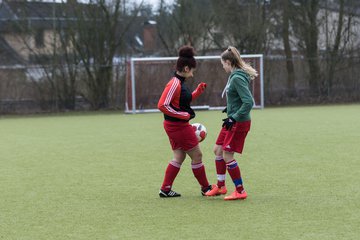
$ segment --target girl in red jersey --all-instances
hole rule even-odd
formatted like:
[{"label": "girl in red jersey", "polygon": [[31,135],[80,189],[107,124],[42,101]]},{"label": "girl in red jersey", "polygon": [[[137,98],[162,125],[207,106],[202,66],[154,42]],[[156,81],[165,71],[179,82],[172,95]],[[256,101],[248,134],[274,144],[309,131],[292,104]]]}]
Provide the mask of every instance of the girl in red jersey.
[{"label": "girl in red jersey", "polygon": [[158,109],[164,113],[164,128],[168,136],[173,152],[174,156],[168,165],[165,174],[164,180],[160,189],[159,197],[178,197],[182,195],[172,190],[172,185],[178,173],[187,153],[192,160],[191,165],[193,173],[201,186],[201,191],[202,195],[211,190],[212,185],[209,185],[206,175],[204,166],[202,162],[202,155],[193,127],[189,124],[189,120],[195,117],[195,113],[189,104],[202,94],[206,87],[206,83],[200,83],[195,91],[191,92],[185,83],[187,78],[193,77],[193,73],[196,67],[196,61],[194,57],[194,51],[192,47],[184,46],[179,50],[179,55],[176,66],[176,71],[173,78],[167,84],[158,103]]},{"label": "girl in red jersey", "polygon": [[205,196],[213,196],[227,193],[225,182],[225,175],[227,170],[235,186],[235,191],[230,195],[225,197],[224,200],[231,200],[244,199],[248,196],[244,188],[239,166],[234,158],[234,153],[236,152],[241,154],[243,150],[245,139],[250,128],[251,123],[250,112],[254,104],[253,98],[249,88],[250,81],[258,75],[255,69],[243,61],[238,50],[234,47],[230,47],[221,54],[221,62],[225,71],[230,74],[227,84],[223,92],[223,97],[226,92],[227,102],[227,107],[223,112],[227,112],[227,118],[223,119],[222,129],[219,134],[214,148],[216,169],[218,181],[212,188],[212,190],[207,192]]}]

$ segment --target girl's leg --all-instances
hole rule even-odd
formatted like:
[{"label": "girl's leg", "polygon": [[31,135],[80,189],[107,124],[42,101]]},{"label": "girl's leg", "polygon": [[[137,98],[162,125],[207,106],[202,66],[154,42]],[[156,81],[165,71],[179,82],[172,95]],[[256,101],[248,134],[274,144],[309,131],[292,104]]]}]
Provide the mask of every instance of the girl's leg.
[{"label": "girl's leg", "polygon": [[230,175],[238,193],[242,193],[244,190],[241,174],[240,169],[237,162],[234,158],[234,152],[230,152],[224,151],[224,159],[226,163],[227,169]]},{"label": "girl's leg", "polygon": [[182,164],[186,157],[186,153],[183,151],[179,149],[173,151],[174,155],[174,159],[170,161],[166,169],[164,179],[161,188],[162,191],[167,192],[171,190],[172,186],[173,183],[179,171]]},{"label": "girl's leg", "polygon": [[211,191],[209,191],[204,195],[209,196],[216,196],[227,193],[227,189],[225,185],[226,168],[226,164],[224,160],[223,155],[222,145],[215,144],[214,149],[215,158],[215,162],[217,177],[217,185],[213,186]]},{"label": "girl's leg", "polygon": [[220,188],[224,186],[225,186],[226,167],[226,164],[224,160],[223,155],[222,146],[220,145],[215,144],[213,149],[215,156],[215,163],[217,175],[217,186]]},{"label": "girl's leg", "polygon": [[192,160],[191,164],[193,173],[195,177],[198,181],[201,186],[202,194],[204,195],[206,191],[211,190],[211,186],[210,186],[206,175],[205,168],[202,162],[202,153],[199,147],[199,145],[197,145],[197,146],[189,151],[187,151],[187,153],[190,157]]}]

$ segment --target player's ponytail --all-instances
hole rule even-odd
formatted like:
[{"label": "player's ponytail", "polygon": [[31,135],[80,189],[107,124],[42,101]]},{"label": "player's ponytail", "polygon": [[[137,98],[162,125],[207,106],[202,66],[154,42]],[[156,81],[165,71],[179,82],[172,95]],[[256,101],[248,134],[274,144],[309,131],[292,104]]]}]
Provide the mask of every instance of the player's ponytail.
[{"label": "player's ponytail", "polygon": [[176,70],[180,72],[182,72],[187,65],[190,69],[195,68],[196,68],[196,61],[194,57],[195,53],[193,47],[189,46],[184,46],[179,49],[179,56],[176,65]]},{"label": "player's ponytail", "polygon": [[225,60],[229,60],[230,61],[232,66],[234,66],[243,70],[249,75],[251,79],[253,79],[258,76],[258,75],[257,71],[242,59],[239,52],[235,47],[229,46],[227,50],[226,50],[221,54],[221,58],[225,61]]}]

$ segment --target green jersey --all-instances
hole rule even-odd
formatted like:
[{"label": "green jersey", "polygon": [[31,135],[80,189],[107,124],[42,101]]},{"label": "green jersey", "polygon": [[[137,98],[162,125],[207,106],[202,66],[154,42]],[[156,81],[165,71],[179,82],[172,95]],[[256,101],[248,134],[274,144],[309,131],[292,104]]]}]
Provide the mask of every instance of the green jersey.
[{"label": "green jersey", "polygon": [[251,108],[252,110],[254,104],[254,100],[249,88],[250,77],[247,73],[240,69],[237,69],[231,73],[228,79],[228,82],[226,87],[227,105],[227,113],[228,117],[232,117],[234,119],[238,122],[241,122],[251,120],[250,114]]}]

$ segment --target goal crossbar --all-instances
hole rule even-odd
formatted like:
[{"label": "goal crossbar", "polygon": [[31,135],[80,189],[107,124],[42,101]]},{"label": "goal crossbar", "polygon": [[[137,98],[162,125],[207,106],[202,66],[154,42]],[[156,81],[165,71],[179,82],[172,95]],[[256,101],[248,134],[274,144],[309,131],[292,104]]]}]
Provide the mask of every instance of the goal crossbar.
[{"label": "goal crossbar", "polygon": [[[136,67],[141,64],[139,63],[157,65],[155,68],[162,68],[161,63],[168,62],[175,62],[179,57],[157,57],[135,58],[135,57],[130,59],[129,66],[130,70],[131,71],[127,73],[126,90],[125,113],[136,113],[157,112],[159,111],[156,107],[142,108],[137,107],[139,104],[136,98],[139,94],[139,90],[137,91],[138,86],[140,89],[141,84],[137,78],[138,76],[141,80],[146,81],[145,77],[144,77],[136,71]],[[264,96],[263,63],[263,54],[249,54],[245,55],[242,55],[242,57],[245,61],[248,59],[258,59],[256,62],[257,67],[255,67],[259,74],[258,78],[254,84],[252,84],[252,89],[253,95],[257,94],[256,95],[254,108],[264,108]],[[201,105],[195,105],[191,107],[195,109],[212,110],[223,109],[225,104],[214,106],[205,103]],[[209,60],[220,60],[220,56],[195,56],[195,58],[198,62]],[[149,68],[143,71],[143,75],[147,76],[152,74],[151,72],[147,73],[146,72]],[[156,86],[162,90],[169,78],[167,78],[162,86]],[[151,84],[147,86],[144,86],[144,88],[155,87]],[[152,96],[147,96],[152,100],[154,100]],[[168,67],[167,65],[165,71],[169,71]],[[223,81],[227,81],[226,77]],[[224,84],[220,90],[222,91]],[[142,96],[142,98],[146,98],[146,96]],[[221,64],[217,62],[218,65],[222,65]],[[161,96],[159,94],[158,98]]]}]

